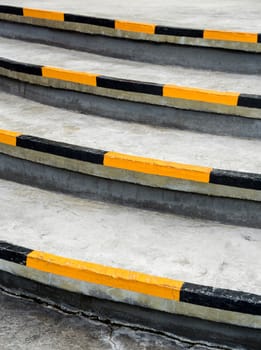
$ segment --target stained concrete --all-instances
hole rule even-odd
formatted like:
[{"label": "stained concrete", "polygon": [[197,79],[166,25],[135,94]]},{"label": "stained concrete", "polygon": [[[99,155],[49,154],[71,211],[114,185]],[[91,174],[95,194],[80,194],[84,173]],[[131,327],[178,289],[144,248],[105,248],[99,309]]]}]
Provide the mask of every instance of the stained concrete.
[{"label": "stained concrete", "polygon": [[145,21],[151,23],[162,24],[180,27],[221,29],[228,30],[232,30],[260,32],[261,28],[260,20],[261,4],[259,0],[250,0],[246,2],[245,0],[221,0],[217,2],[210,0],[201,0],[200,4],[190,0],[178,1],[180,0],[164,0],[164,4],[159,0],[133,0],[130,2],[118,0],[111,0],[110,2],[102,0],[89,0],[87,3],[80,0],[75,0],[73,3],[69,0],[63,0],[58,3],[50,0],[41,1],[36,4],[34,0],[6,0],[2,3],[17,6],[47,9],[85,15],[114,18],[136,21]]},{"label": "stained concrete", "polygon": [[[38,304],[30,300],[16,297],[0,292],[0,346],[2,350],[11,350],[15,349],[20,350],[66,350],[70,349],[85,350],[134,350],[138,349],[149,350],[181,350],[185,349],[196,350],[218,350],[214,345],[210,347],[187,341],[181,341],[173,336],[169,337],[141,329],[137,330],[118,324],[103,323],[94,317],[85,317],[79,314],[69,314],[47,306]],[[218,349],[224,348],[219,346]]]},{"label": "stained concrete", "polygon": [[[197,305],[198,309],[195,316],[189,317],[179,314],[177,308],[171,310],[165,310],[166,306],[159,312],[159,304],[154,306],[152,301],[148,306],[142,305],[144,298],[138,298],[138,302],[132,304],[133,300],[130,294],[136,294],[130,292],[124,291],[125,301],[113,301],[109,298],[104,297],[98,292],[104,288],[100,285],[92,285],[92,291],[86,295],[83,290],[75,291],[83,286],[83,283],[77,283],[73,280],[65,279],[62,284],[56,284],[61,277],[56,275],[46,274],[48,279],[44,281],[39,281],[39,277],[46,273],[36,274],[34,270],[29,270],[24,274],[14,274],[15,269],[19,269],[26,268],[13,263],[14,267],[11,272],[0,271],[0,277],[1,289],[15,295],[32,299],[38,302],[53,306],[62,310],[67,310],[71,313],[78,313],[80,312],[89,317],[95,317],[108,324],[115,323],[126,325],[139,329],[146,329],[149,331],[158,332],[183,339],[187,339],[191,345],[196,343],[215,344],[220,347],[226,346],[236,348],[251,350],[259,350],[261,338],[260,329],[260,318],[255,320],[255,316],[238,314],[231,312],[227,312],[227,317],[223,318],[224,324],[221,319],[209,323],[209,319],[227,311],[219,310],[216,312],[212,309],[205,308],[206,313],[201,313],[199,309],[205,309]],[[236,314],[239,325],[236,321],[237,326],[228,324]],[[176,306],[183,304],[184,308],[193,307],[196,309],[195,305],[183,303],[176,303]],[[107,288],[110,293],[114,289]],[[98,297],[94,297],[95,292],[98,293]],[[250,323],[246,327],[247,318]],[[115,291],[119,298],[119,291]],[[74,287],[70,290],[69,284]]]},{"label": "stained concrete", "polygon": [[66,195],[49,192],[1,180],[0,185],[1,196],[0,209],[1,226],[0,235],[0,240],[5,240],[11,243],[45,251],[63,256],[146,273],[215,287],[232,289],[261,294],[260,263],[259,254],[261,246],[260,229],[245,228],[219,224],[218,223],[179,217],[171,215],[108,204],[91,200],[76,198]]},{"label": "stained concrete", "polygon": [[113,77],[166,84],[173,84],[192,87],[215,90],[255,94],[261,94],[261,81],[259,76],[252,75],[231,73],[207,71],[178,67],[180,66],[159,66],[152,64],[147,64],[102,56],[89,53],[47,46],[42,44],[30,43],[14,40],[4,38],[0,38],[0,49],[2,57],[29,63],[52,66],[78,71],[89,72]]},{"label": "stained concrete", "polygon": [[261,165],[261,159],[254,154],[261,154],[261,142],[257,140],[251,140],[195,133],[186,131],[163,128],[111,120],[91,115],[85,115],[47,106],[5,93],[0,93],[0,108],[1,128],[50,139],[93,148],[108,150],[171,161],[225,169],[260,173]]}]

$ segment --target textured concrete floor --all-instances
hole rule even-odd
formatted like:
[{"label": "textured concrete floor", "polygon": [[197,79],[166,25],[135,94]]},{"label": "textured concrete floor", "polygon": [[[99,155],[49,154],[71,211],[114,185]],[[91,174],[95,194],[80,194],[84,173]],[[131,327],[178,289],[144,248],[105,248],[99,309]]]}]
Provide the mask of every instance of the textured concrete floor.
[{"label": "textured concrete floor", "polygon": [[184,163],[207,166],[224,169],[238,170],[261,173],[261,157],[254,156],[261,153],[261,142],[257,140],[238,139],[230,137],[216,136],[166,128],[153,127],[139,124],[122,122],[89,115],[85,115],[47,106],[8,94],[0,93],[0,129],[4,129],[16,131],[23,133],[84,146],[107,150],[111,150],[125,153]]},{"label": "textured concrete floor", "polygon": [[128,20],[139,21],[183,27],[221,29],[261,32],[260,14],[261,10],[261,2],[258,0],[221,0],[217,1],[209,0],[201,0],[200,3],[192,0],[164,0],[164,2],[157,0],[134,0],[130,1],[122,0],[90,0],[86,1],[78,0],[63,0],[56,2],[49,0],[44,0],[36,3],[35,0],[5,0],[1,3],[11,5],[55,10],[86,15],[101,16]]},{"label": "textured concrete floor", "polygon": [[76,198],[66,195],[45,191],[11,182],[0,180],[0,218],[1,222],[0,239],[15,244],[38,250],[42,250],[58,255],[151,274],[201,284],[261,294],[261,263],[260,258],[261,240],[260,229],[243,228],[211,222],[179,217],[172,215],[143,210],[84,199]]},{"label": "textured concrete floor", "polygon": [[53,66],[77,71],[90,72],[120,78],[167,84],[171,84],[215,90],[257,94],[261,94],[261,78],[257,75],[253,75],[217,72],[185,68],[174,66],[160,66],[153,64],[129,61],[82,52],[33,43],[22,42],[22,41],[0,38],[0,56],[11,59],[29,63]]},{"label": "textured concrete floor", "polygon": [[[172,339],[159,335],[140,330],[134,330],[130,328],[103,323],[99,321],[78,315],[70,315],[48,307],[30,301],[5,294],[0,291],[0,346],[1,350],[77,350],[166,350],[208,350],[208,347],[197,344],[192,344]],[[217,350],[214,346],[210,350]]]},{"label": "textured concrete floor", "polygon": [[[40,190],[0,180],[1,201],[0,206],[0,239],[61,255],[188,281],[220,287],[237,289],[261,294],[260,263],[260,230],[221,225],[216,223],[189,219],[80,199]],[[260,172],[261,160],[253,155],[260,154],[260,142],[196,134],[188,132],[159,129],[131,124],[126,129],[126,124],[89,116],[80,115],[44,106],[1,94],[0,128],[10,129],[63,141],[170,160],[237,170]],[[141,349],[206,350],[201,346],[177,342],[158,335],[105,324],[79,316],[69,315],[0,293],[0,348],[4,350],[19,349],[49,349],[53,350],[68,349]],[[29,0],[4,0],[3,4],[43,8],[76,13],[159,23],[183,27],[215,28],[261,32],[260,16],[261,4],[259,0],[221,0],[216,3],[210,0],[202,0],[200,6],[189,0],[165,0],[164,7],[161,1],[135,0],[128,4],[128,12],[122,1],[89,0],[87,4],[79,0],[57,2],[47,1],[37,2]],[[206,72],[175,67],[162,67],[160,71],[157,66],[115,59],[38,45],[0,39],[1,56],[28,62],[50,65],[126,78],[166,83],[173,83],[204,88],[261,94],[261,81],[254,76]]]}]

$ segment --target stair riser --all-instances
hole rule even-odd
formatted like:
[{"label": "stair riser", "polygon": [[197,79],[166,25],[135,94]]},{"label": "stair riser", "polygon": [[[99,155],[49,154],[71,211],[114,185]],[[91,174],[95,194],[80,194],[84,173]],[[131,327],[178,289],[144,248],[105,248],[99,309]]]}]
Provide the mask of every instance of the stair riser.
[{"label": "stair riser", "polygon": [[254,74],[261,74],[261,54],[234,50],[226,50],[215,48],[203,47],[187,45],[167,44],[161,43],[160,47],[154,43],[134,40],[109,37],[97,34],[85,34],[69,30],[65,31],[61,29],[49,28],[42,26],[33,26],[29,24],[11,22],[0,20],[0,35],[7,38],[12,38],[58,46],[113,57],[164,65],[180,65],[184,67],[191,68],[211,70],[216,70],[224,72]]},{"label": "stair riser", "polygon": [[46,86],[31,83],[3,76],[0,76],[0,90],[9,93],[49,105],[88,114],[88,113],[118,120],[128,121],[174,128],[196,131],[218,135],[227,135],[241,137],[261,139],[261,119],[248,118],[219,113],[188,110],[172,107],[155,105],[142,102],[137,103],[133,101],[120,100],[98,95],[69,90],[62,88],[50,88]]},{"label": "stair riser", "polygon": [[91,198],[119,203],[137,207],[170,212],[180,215],[218,221],[238,225],[252,227],[261,228],[260,206],[260,202],[220,197],[210,196],[199,194],[158,188],[132,183],[108,179],[70,171],[32,162],[2,154],[0,154],[0,176],[1,178],[50,190],[59,191],[83,197]]}]

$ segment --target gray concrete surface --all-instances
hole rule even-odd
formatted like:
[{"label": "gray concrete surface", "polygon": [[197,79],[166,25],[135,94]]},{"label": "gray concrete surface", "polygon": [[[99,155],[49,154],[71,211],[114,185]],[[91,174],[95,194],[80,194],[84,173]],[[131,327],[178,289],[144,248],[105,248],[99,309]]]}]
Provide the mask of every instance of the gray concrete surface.
[{"label": "gray concrete surface", "polygon": [[[15,23],[14,20],[25,20],[27,19],[14,16],[11,21],[0,21],[0,35],[4,37],[64,47],[68,49],[91,52],[97,54],[138,61],[164,65],[178,65],[184,67],[248,74],[261,74],[261,69],[260,65],[261,55],[254,52],[242,52],[244,46],[246,51],[253,51],[258,50],[258,46],[253,44],[226,42],[214,41],[215,45],[229,48],[233,47],[233,50],[224,50],[216,48],[208,48],[197,46],[192,46],[193,42],[191,39],[191,45],[181,42],[180,45],[161,43],[160,47],[148,41],[129,40],[100,35],[91,35],[79,33],[69,29],[65,35],[64,30],[53,29],[22,23]],[[194,45],[214,45],[212,41],[207,41],[202,39],[200,43],[198,39]],[[64,24],[63,28],[66,28],[68,24]],[[4,16],[0,14],[0,19]],[[160,36],[157,36],[158,41]]]},{"label": "gray concrete surface", "polygon": [[[101,203],[38,190],[0,180],[0,187],[3,199],[0,207],[0,218],[3,225],[0,231],[0,239],[65,256],[121,267],[193,282],[227,288],[237,289],[260,294],[261,288],[259,256],[260,246],[260,230],[233,227],[205,221],[188,219]],[[260,160],[252,155],[259,154],[260,142],[222,137],[213,137],[181,131],[172,131],[130,124],[127,129],[125,124],[72,113],[48,108],[48,119],[45,114],[46,106],[32,105],[3,94],[2,124],[0,128],[16,130],[19,125],[19,131],[53,139],[99,148],[111,149],[122,152],[170,160],[236,170],[260,172]],[[86,54],[34,45],[35,56],[30,56],[32,44],[0,39],[1,56],[28,62],[63,66],[69,69],[82,70],[125,78],[127,72],[128,78],[224,90],[234,90],[251,93],[260,93],[260,82],[257,78],[244,75],[202,72],[174,67],[164,68],[159,72],[158,67],[152,65],[145,69],[144,64],[132,63]],[[140,334],[138,341],[130,339],[129,331],[108,328],[104,328],[106,341],[95,338],[90,348],[101,343],[100,348],[127,349],[145,343],[144,348],[153,349],[168,348],[168,340],[163,339],[163,345],[156,339],[141,340]],[[59,322],[56,317],[55,322],[40,331],[45,335],[49,332],[48,341],[53,343],[45,344],[45,339],[39,337],[39,327],[31,336],[31,330],[20,334],[14,346],[19,346],[19,339],[24,339],[23,349],[38,348],[53,348],[64,343],[64,338],[54,339],[52,329]],[[258,6],[256,1],[252,5],[248,3],[248,22],[242,18],[247,16],[245,10],[230,23],[231,29],[256,30],[260,26],[256,15]],[[228,28],[227,16],[236,9],[236,4],[230,1],[225,14],[208,2],[209,24]],[[75,345],[86,349],[86,333],[75,340],[75,320],[70,321],[64,347]],[[147,21],[153,20],[153,14],[161,16],[154,2],[149,11],[141,11],[138,3],[132,3],[133,20],[145,19],[144,13],[149,14]],[[109,10],[118,7],[118,14],[126,19],[126,8],[113,1]],[[35,3],[26,1],[15,5],[37,7]],[[56,9],[71,12],[78,6],[67,3],[68,9]],[[30,322],[43,326],[43,317],[39,323],[30,315]],[[97,11],[97,0],[87,11]],[[165,25],[169,20],[164,13],[162,20]],[[219,10],[219,19],[215,22],[211,16],[216,16]],[[105,10],[105,4],[101,2],[99,9]],[[185,16],[179,26],[185,27]],[[46,1],[43,6],[50,8],[51,4]],[[181,12],[192,3],[185,3]],[[114,9],[108,16],[116,17]],[[23,327],[16,319],[19,330]],[[62,320],[62,330],[67,322]],[[201,28],[208,22],[200,22]],[[9,337],[5,342],[12,345]],[[235,149],[240,150],[235,158]],[[59,328],[58,334],[65,335]],[[10,317],[10,308],[6,311]],[[7,105],[12,106],[11,112]],[[94,329],[93,323],[89,328]],[[6,299],[2,302],[7,305]]]},{"label": "gray concrete surface", "polygon": [[261,31],[261,27],[259,14],[261,10],[261,4],[259,0],[250,0],[246,2],[245,0],[220,0],[216,3],[211,0],[203,0],[197,3],[191,0],[186,0],[182,1],[176,0],[164,0],[164,4],[161,0],[132,0],[131,3],[126,1],[116,0],[107,1],[101,0],[89,0],[87,3],[80,0],[75,0],[73,3],[69,0],[63,0],[58,3],[50,0],[41,1],[36,3],[34,0],[6,0],[2,3],[17,6],[47,9],[85,15],[100,16],[111,18],[116,18],[135,21],[144,21],[152,23],[163,24],[180,27],[224,29],[231,30],[251,31],[256,32]]},{"label": "gray concrete surface", "polygon": [[184,68],[177,66],[158,66],[153,64],[129,61],[82,52],[47,46],[42,44],[30,43],[14,40],[4,38],[0,38],[0,51],[2,57],[29,63],[58,67],[77,71],[90,72],[113,77],[158,83],[169,84],[215,90],[257,94],[261,94],[261,81],[259,76],[243,74],[207,71],[194,69]]},{"label": "gray concrete surface", "polygon": [[75,350],[136,350],[158,350],[162,349],[167,350],[183,350],[187,349],[194,350],[213,350],[222,349],[222,346],[206,346],[191,342],[180,341],[174,337],[170,337],[137,329],[134,329],[117,324],[103,323],[97,319],[85,317],[79,314],[69,314],[47,306],[38,304],[30,300],[16,297],[15,296],[0,292],[0,345],[2,350],[66,350],[70,349]]},{"label": "gray concrete surface", "polygon": [[127,304],[110,301],[77,294],[47,285],[8,273],[0,271],[1,291],[24,298],[36,301],[41,304],[52,306],[70,314],[83,315],[93,320],[99,320],[107,325],[122,326],[130,328],[136,331],[144,331],[155,334],[160,334],[176,340],[182,340],[182,344],[186,343],[190,348],[196,345],[203,344],[220,349],[226,348],[226,350],[230,349],[251,350],[259,350],[260,340],[260,330],[207,321],[153,310],[148,311],[146,308],[130,305],[127,299]]},{"label": "gray concrete surface", "polygon": [[155,127],[106,119],[89,115],[85,115],[47,106],[5,93],[0,93],[0,115],[1,121],[0,128],[46,138],[53,140],[75,144],[83,146],[107,150],[177,162],[234,170],[260,173],[261,165],[261,159],[254,154],[261,154],[261,142],[257,140],[251,140],[195,133],[186,131]]},{"label": "gray concrete surface", "polygon": [[260,229],[242,228],[205,221],[189,219],[166,214],[131,208],[49,192],[6,181],[0,180],[1,201],[0,206],[0,217],[1,221],[0,240],[5,240],[11,243],[49,252],[58,255],[151,274],[196,283],[260,294],[261,288],[260,270],[261,266],[259,256],[261,245]]},{"label": "gray concrete surface", "polygon": [[[251,114],[254,110],[255,117],[250,116],[250,109],[246,109],[243,114],[246,118],[233,115],[223,114],[193,110],[185,110],[177,108],[145,103],[137,103],[132,101],[122,100],[75,91],[57,88],[58,89],[51,89],[47,86],[35,85],[22,81],[1,76],[0,79],[0,87],[1,91],[8,93],[48,105],[86,114],[93,114],[115,120],[119,120],[149,125],[201,132],[217,135],[225,135],[239,137],[261,139],[261,119],[256,110],[252,109]],[[39,78],[39,83],[43,83],[43,79]]]},{"label": "gray concrete surface", "polygon": [[[260,202],[255,194],[252,194],[253,200],[245,197],[245,191],[238,191],[239,195],[233,195],[233,191],[227,190],[225,186],[216,189],[215,194],[211,193],[204,194],[196,188],[195,191],[191,191],[190,187],[183,183],[184,188],[168,189],[173,186],[164,186],[165,178],[158,177],[154,184],[151,187],[151,182],[156,179],[150,180],[149,184],[138,176],[138,180],[133,176],[134,180],[122,178],[121,174],[125,171],[120,172],[120,176],[111,175],[111,169],[106,167],[107,173],[103,175],[89,175],[89,172],[79,170],[77,166],[72,166],[73,171],[67,170],[67,159],[57,157],[59,164],[53,164],[48,160],[44,159],[39,151],[39,159],[32,159],[28,160],[26,156],[12,155],[4,151],[0,155],[0,176],[4,179],[52,191],[56,191],[73,195],[77,197],[88,198],[126,205],[130,207],[142,208],[156,210],[161,212],[168,213],[207,220],[212,220],[235,225],[258,228],[261,228],[260,206]],[[14,151],[16,148],[8,146]]]}]

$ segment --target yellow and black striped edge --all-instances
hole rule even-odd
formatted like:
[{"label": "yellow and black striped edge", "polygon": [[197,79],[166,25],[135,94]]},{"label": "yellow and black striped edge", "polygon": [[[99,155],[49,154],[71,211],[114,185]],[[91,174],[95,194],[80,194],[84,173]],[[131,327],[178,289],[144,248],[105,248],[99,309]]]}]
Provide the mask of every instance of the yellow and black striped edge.
[{"label": "yellow and black striped edge", "polygon": [[0,241],[0,259],[35,269],[39,271],[50,273],[77,280],[109,287],[122,289],[155,297],[213,308],[218,309],[254,315],[261,315],[261,296],[259,295],[226,289],[216,288],[160,277],[123,269],[101,265],[93,263],[58,256],[44,252],[30,249],[8,243],[4,241]]},{"label": "yellow and black striped edge", "polygon": [[123,79],[85,72],[80,72],[54,67],[31,64],[15,61],[0,57],[0,67],[11,71],[53,79],[69,82],[81,84],[88,86],[125,91],[131,93],[147,94],[169,98],[182,99],[192,101],[197,101],[212,104],[217,104],[236,107],[237,106],[250,108],[261,109],[261,95],[246,94],[234,92],[225,92],[180,86],[179,85],[163,84]]},{"label": "yellow and black striped edge", "polygon": [[143,23],[135,22],[94,17],[70,14],[61,12],[38,9],[18,7],[4,5],[0,5],[0,13],[42,19],[58,21],[69,22],[92,25],[110,28],[117,30],[155,35],[162,35],[193,38],[199,38],[209,40],[226,41],[250,43],[261,43],[261,34],[257,33],[240,32],[206,29],[197,29],[173,27],[159,25],[148,23]]},{"label": "yellow and black striped edge", "polygon": [[134,172],[170,177],[204,183],[209,183],[248,189],[261,190],[261,174],[249,173],[226,170],[217,169],[206,167],[159,160],[119,153],[111,151],[100,150],[63,143],[10,131],[4,130],[0,130],[0,143],[6,144],[11,146],[23,148],[85,162],[93,163],[107,167],[133,171]]}]

